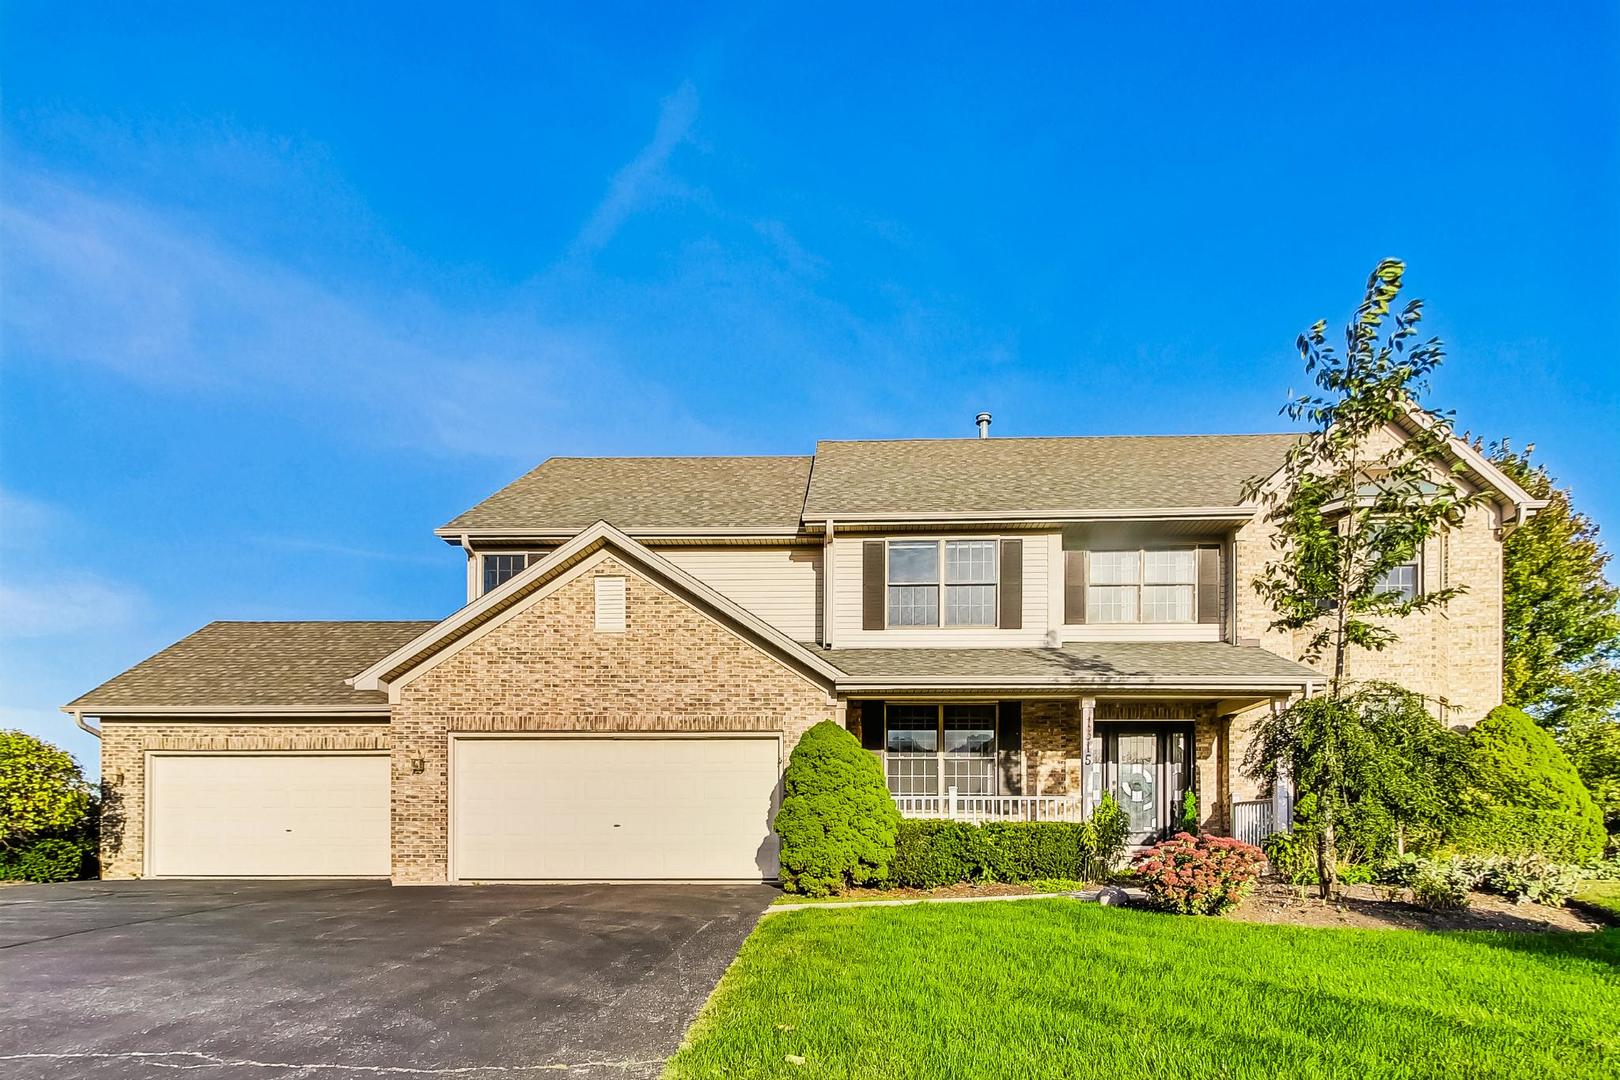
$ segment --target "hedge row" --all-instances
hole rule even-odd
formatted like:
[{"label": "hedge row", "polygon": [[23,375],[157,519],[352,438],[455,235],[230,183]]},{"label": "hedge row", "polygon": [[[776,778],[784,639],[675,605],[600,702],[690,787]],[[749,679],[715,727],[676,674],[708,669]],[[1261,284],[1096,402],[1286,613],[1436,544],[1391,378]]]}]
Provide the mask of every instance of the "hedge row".
[{"label": "hedge row", "polygon": [[960,821],[907,819],[900,823],[892,872],[893,884],[901,887],[932,888],[963,882],[993,882],[1016,883],[1050,879],[1094,881],[1104,876],[1112,859],[1099,849],[1097,833],[1091,823],[1038,822],[1001,822],[978,825]]},{"label": "hedge row", "polygon": [[74,880],[82,876],[87,868],[91,852],[88,846],[76,840],[60,838],[42,838],[8,850],[0,851],[0,880],[19,880],[44,883]]}]

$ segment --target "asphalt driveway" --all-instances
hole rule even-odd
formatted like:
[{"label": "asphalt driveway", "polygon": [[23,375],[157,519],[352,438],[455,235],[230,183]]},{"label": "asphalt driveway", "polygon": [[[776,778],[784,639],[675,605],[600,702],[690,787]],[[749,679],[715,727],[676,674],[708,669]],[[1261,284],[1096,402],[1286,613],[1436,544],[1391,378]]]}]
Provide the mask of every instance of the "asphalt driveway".
[{"label": "asphalt driveway", "polygon": [[86,882],[0,890],[0,1078],[165,1078],[465,1077],[654,1077],[773,895],[765,886],[560,886],[392,887],[384,882]]}]

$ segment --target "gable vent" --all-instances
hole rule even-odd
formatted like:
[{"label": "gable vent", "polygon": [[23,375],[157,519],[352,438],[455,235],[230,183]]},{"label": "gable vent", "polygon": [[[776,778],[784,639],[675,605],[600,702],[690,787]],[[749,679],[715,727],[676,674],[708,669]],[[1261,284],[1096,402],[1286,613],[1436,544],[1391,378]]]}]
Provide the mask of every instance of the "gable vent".
[{"label": "gable vent", "polygon": [[595,620],[595,629],[600,632],[623,632],[626,627],[626,582],[624,577],[599,576],[594,578]]}]

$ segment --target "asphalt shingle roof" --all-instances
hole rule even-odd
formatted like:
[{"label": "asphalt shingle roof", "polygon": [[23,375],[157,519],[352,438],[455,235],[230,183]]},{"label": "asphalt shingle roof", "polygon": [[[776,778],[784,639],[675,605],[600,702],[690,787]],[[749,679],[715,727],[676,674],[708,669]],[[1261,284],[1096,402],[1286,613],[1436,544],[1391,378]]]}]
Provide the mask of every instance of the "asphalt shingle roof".
[{"label": "asphalt shingle roof", "polygon": [[1076,642],[1054,648],[837,648],[820,651],[823,657],[852,677],[877,679],[954,678],[969,680],[1073,679],[1077,684],[1146,678],[1161,681],[1180,679],[1268,679],[1300,681],[1323,678],[1313,670],[1263,649],[1218,642]]},{"label": "asphalt shingle roof", "polygon": [[1061,515],[1067,512],[1237,506],[1244,481],[1276,471],[1297,434],[1253,435],[1078,437],[902,440],[892,441],[824,441],[819,443],[804,512],[807,519],[867,515],[959,515],[975,513]]},{"label": "asphalt shingle roof", "polygon": [[809,456],[752,457],[552,458],[445,524],[444,530],[512,529],[579,530],[603,519],[623,530],[744,527],[797,530],[813,461]]},{"label": "asphalt shingle roof", "polygon": [[310,622],[213,622],[71,702],[68,707],[92,713],[98,708],[157,707],[307,707],[387,704],[386,693],[354,691],[343,681],[436,624],[426,621],[318,621]]}]

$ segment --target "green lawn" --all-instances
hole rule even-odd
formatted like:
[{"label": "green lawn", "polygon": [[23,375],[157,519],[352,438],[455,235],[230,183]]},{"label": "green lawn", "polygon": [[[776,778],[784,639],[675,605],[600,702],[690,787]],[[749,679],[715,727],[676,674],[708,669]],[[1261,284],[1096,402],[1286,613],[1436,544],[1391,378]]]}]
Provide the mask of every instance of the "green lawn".
[{"label": "green lawn", "polygon": [[945,1080],[1051,1077],[1613,1077],[1620,1074],[1620,930],[1587,935],[1431,934],[1409,931],[1316,930],[1168,916],[1054,899],[1037,903],[965,904],[789,912],[762,920],[668,1067],[665,1080],[730,1077],[855,1077]]},{"label": "green lawn", "polygon": [[1604,909],[1615,916],[1620,918],[1620,881],[1593,881],[1586,884],[1577,892],[1577,898],[1582,901]]}]

